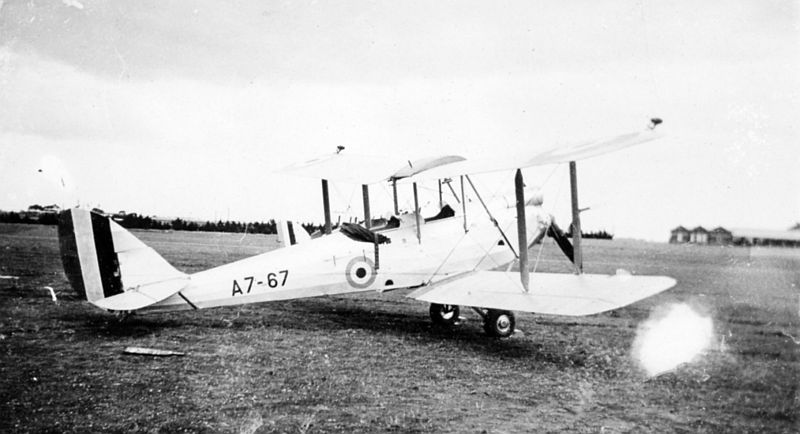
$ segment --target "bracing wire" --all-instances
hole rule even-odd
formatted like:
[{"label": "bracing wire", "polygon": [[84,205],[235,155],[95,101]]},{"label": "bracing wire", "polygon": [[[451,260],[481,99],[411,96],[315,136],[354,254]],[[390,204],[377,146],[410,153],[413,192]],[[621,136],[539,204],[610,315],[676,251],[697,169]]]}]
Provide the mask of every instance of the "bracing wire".
[{"label": "bracing wire", "polygon": [[[353,186],[351,189],[349,198],[346,201],[346,208],[342,211],[339,212],[340,216],[344,216],[347,217],[351,216],[352,204],[353,197],[356,191],[356,186]],[[338,187],[336,183],[331,183],[334,192],[339,199],[344,199],[344,195]]]},{"label": "bracing wire", "polygon": [[[536,272],[539,263],[543,252],[546,236],[542,240],[539,247],[536,259],[534,262],[532,272]],[[563,184],[559,184],[557,188],[553,206],[550,208],[554,210],[561,199],[563,191]],[[548,177],[545,181],[545,185],[557,170],[565,165],[562,162],[561,164],[556,165],[556,166]],[[548,228],[545,230],[549,230],[549,226]]]},{"label": "bracing wire", "polygon": [[[432,280],[444,266],[448,261],[457,248],[459,247],[468,234],[464,233],[459,239],[445,257],[440,264],[432,274],[426,283],[426,285],[431,283]],[[477,268],[477,264],[473,270]]]}]

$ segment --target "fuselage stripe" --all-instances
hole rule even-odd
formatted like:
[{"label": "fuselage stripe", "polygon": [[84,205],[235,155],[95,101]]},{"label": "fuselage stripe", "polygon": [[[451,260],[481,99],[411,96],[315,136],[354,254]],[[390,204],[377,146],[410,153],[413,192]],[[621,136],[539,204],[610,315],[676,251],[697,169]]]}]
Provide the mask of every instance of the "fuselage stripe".
[{"label": "fuselage stripe", "polygon": [[119,294],[123,292],[120,272],[119,261],[115,251],[108,217],[92,213],[91,216],[91,222],[97,259],[103,290],[104,297],[107,298]]},{"label": "fuselage stripe", "polygon": [[71,210],[73,226],[78,254],[81,266],[81,271],[87,299],[91,302],[104,298],[103,289],[100,273],[92,228],[91,218],[89,213],[80,212],[76,209]]}]

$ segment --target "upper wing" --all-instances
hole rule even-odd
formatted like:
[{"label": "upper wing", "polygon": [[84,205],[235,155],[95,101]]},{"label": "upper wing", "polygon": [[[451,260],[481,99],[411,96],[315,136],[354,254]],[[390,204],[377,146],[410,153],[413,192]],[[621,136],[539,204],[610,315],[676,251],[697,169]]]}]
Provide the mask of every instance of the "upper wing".
[{"label": "upper wing", "polygon": [[392,179],[399,179],[413,176],[417,174],[437,168],[453,164],[454,163],[464,161],[466,158],[456,155],[449,155],[445,156],[433,157],[408,162],[408,165],[393,173],[390,177]]},{"label": "upper wing", "polygon": [[406,160],[392,157],[342,153],[336,153],[315,158],[280,169],[278,172],[304,177],[362,184],[372,184],[394,178],[403,178],[441,166],[464,160],[462,156],[452,155],[439,156],[413,160]]},{"label": "upper wing", "polygon": [[619,308],[633,303],[668,289],[675,285],[676,281],[670,277],[617,275],[536,273],[531,275],[530,292],[525,292],[519,281],[518,274],[499,271],[477,271],[459,279],[448,280],[441,284],[425,287],[410,293],[409,297],[433,303],[457,305],[571,316],[589,315]]},{"label": "upper wing", "polygon": [[624,134],[608,138],[588,141],[553,147],[549,149],[534,151],[526,155],[500,156],[496,158],[487,160],[466,160],[438,167],[415,175],[414,180],[442,179],[458,176],[524,168],[534,166],[560,163],[581,160],[616,151],[660,138],[660,134],[651,129],[644,131]]},{"label": "upper wing", "polygon": [[388,157],[353,154],[343,152],[326,155],[292,165],[278,170],[279,173],[285,173],[303,177],[308,177],[333,181],[363,184],[370,184],[386,180],[389,176],[403,166],[405,162],[401,159]]},{"label": "upper wing", "polygon": [[661,137],[651,127],[643,131],[624,134],[608,138],[558,146],[543,150],[535,150],[525,155],[500,156],[492,159],[468,160],[458,155],[447,155],[414,160],[406,160],[392,157],[351,154],[344,152],[326,155],[289,166],[277,171],[299,176],[343,182],[370,184],[393,179],[411,178],[415,180],[439,179],[457,176],[515,169],[580,160],[589,158],[653,140]]}]

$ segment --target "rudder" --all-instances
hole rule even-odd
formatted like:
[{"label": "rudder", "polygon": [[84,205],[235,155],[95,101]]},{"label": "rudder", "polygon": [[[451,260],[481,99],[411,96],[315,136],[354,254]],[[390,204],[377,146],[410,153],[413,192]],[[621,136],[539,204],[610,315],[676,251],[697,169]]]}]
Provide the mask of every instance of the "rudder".
[{"label": "rudder", "polygon": [[[160,283],[177,279],[184,280],[188,277],[171,266],[156,252],[109,218],[83,209],[73,208],[62,212],[59,216],[58,227],[60,253],[65,273],[71,286],[78,294],[94,304],[103,307],[129,305],[122,302],[126,296],[120,295],[132,290],[147,294],[153,304],[163,298],[160,291],[156,294],[146,290],[148,286],[152,288]],[[149,299],[136,304],[150,303]],[[134,294],[128,294],[128,299]],[[181,285],[170,285],[176,287]]]},{"label": "rudder", "polygon": [[113,241],[108,218],[81,209],[71,209],[62,212],[59,217],[58,229],[60,250],[65,273],[71,285],[76,292],[91,302],[122,293],[123,289],[120,274],[118,257],[114,251]]}]

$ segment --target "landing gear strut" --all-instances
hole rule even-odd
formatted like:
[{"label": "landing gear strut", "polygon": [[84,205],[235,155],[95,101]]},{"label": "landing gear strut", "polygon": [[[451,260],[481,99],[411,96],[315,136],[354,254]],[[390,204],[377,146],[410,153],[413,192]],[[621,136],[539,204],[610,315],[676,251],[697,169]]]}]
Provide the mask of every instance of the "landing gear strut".
[{"label": "landing gear strut", "polygon": [[458,321],[460,312],[459,306],[433,303],[430,306],[430,315],[433,323],[439,325],[453,325]]},{"label": "landing gear strut", "polygon": [[483,317],[484,319],[484,329],[487,335],[494,337],[498,337],[503,338],[511,336],[515,330],[515,319],[514,314],[510,311],[502,310],[488,309]]}]

